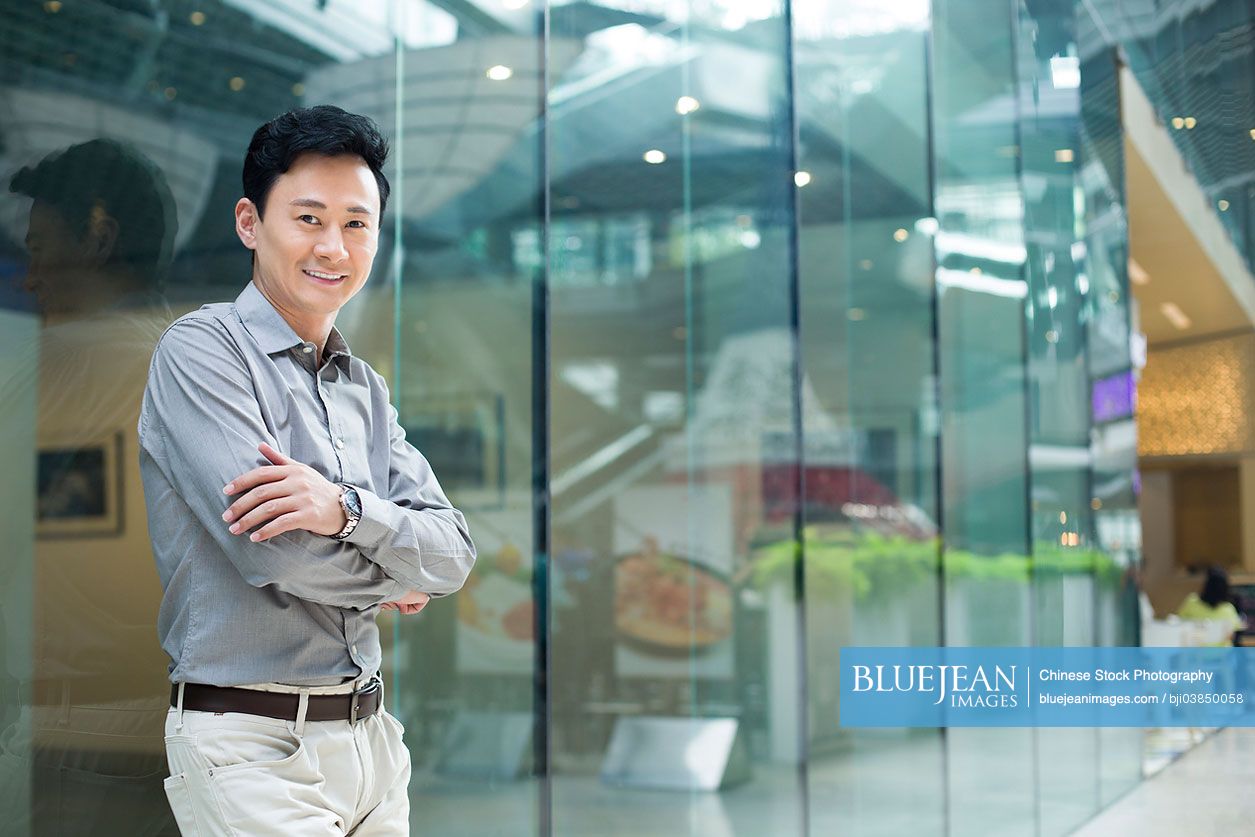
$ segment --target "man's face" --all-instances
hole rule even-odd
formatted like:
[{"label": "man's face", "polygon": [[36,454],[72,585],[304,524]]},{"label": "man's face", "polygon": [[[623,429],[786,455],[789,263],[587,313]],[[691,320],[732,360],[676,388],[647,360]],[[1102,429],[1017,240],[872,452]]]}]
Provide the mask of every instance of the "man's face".
[{"label": "man's face", "polygon": [[91,261],[83,251],[83,244],[57,210],[45,202],[37,200],[32,205],[26,237],[26,245],[29,255],[29,266],[27,276],[23,284],[24,289],[35,296],[39,308],[46,313],[55,313],[70,306],[78,284],[91,281]]},{"label": "man's face", "polygon": [[370,169],[360,157],[349,155],[330,157],[311,153],[300,156],[288,171],[277,178],[266,199],[264,220],[258,218],[251,202],[243,198],[237,206],[237,229],[243,242],[256,253],[255,274],[263,292],[279,309],[298,317],[332,317],[367,281],[377,248],[380,205],[378,186]]}]

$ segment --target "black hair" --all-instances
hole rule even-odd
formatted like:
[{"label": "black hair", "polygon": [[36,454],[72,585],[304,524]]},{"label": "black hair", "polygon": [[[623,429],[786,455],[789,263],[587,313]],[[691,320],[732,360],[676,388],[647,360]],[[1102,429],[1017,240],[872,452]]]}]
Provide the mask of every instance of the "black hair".
[{"label": "black hair", "polygon": [[374,121],[367,117],[350,113],[329,104],[290,110],[274,118],[257,129],[250,142],[244,161],[242,178],[244,194],[257,208],[259,218],[264,212],[266,199],[278,177],[289,170],[299,156],[306,153],[314,153],[326,156],[356,155],[364,161],[374,175],[378,187],[381,217],[391,189],[383,171],[388,154],[388,143]]},{"label": "black hair", "polygon": [[35,165],[22,168],[10,179],[9,191],[46,204],[56,211],[76,237],[82,238],[88,231],[93,211],[98,207],[118,223],[117,237],[105,265],[126,267],[139,278],[154,286],[158,285],[172,258],[177,225],[176,206],[167,181],[156,165],[134,147],[111,139],[94,139],[49,155]]},{"label": "black hair", "polygon": [[1211,607],[1215,607],[1231,599],[1230,583],[1226,572],[1221,567],[1208,567],[1205,583],[1199,597],[1202,601]]}]

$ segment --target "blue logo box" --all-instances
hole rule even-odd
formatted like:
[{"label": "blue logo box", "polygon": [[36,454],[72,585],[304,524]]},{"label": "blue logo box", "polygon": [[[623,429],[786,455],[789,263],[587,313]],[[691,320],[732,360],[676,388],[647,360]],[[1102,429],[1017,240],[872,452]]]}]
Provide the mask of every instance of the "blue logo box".
[{"label": "blue logo box", "polygon": [[840,726],[849,727],[1085,727],[1255,726],[1255,648],[979,647],[848,647],[840,650]]}]

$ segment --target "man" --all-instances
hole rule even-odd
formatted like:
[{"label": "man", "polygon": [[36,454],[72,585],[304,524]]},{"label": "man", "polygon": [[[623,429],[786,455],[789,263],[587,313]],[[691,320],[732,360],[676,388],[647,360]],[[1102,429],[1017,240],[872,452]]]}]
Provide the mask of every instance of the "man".
[{"label": "man", "polygon": [[352,352],[333,324],[339,310],[368,280],[389,189],[383,169],[387,145],[372,121],[329,106],[287,112],[257,129],[244,159],[244,198],[235,205],[236,233],[253,254],[253,278],[233,304],[210,304],[177,320],[163,336],[154,354],[140,419],[141,463],[153,549],[165,592],[158,625],[174,685],[166,728],[168,800],[186,834],[407,834],[409,760],[399,723],[383,710],[377,614],[382,607],[417,613],[429,598],[459,590],[475,560],[464,516],[449,504],[425,458],[406,441],[382,378]]}]

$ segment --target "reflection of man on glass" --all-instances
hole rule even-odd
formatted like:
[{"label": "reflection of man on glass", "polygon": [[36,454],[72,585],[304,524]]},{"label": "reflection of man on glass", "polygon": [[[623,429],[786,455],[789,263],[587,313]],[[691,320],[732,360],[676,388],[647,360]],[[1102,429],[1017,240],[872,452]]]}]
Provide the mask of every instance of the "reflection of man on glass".
[{"label": "reflection of man on glass", "polygon": [[174,246],[174,202],[164,178],[152,163],[136,150],[115,140],[97,139],[71,147],[13,175],[9,190],[33,198],[25,241],[30,258],[25,288],[34,294],[41,313],[50,322],[155,302]]},{"label": "reflection of man on glass", "polygon": [[[14,810],[9,825],[22,831],[28,806],[38,828],[51,827],[77,834],[111,833],[109,823],[123,817],[134,835],[157,834],[170,822],[159,780],[163,765],[160,736],[167,685],[154,669],[163,655],[151,632],[161,593],[149,556],[142,511],[123,501],[129,489],[138,496],[140,479],[135,429],[152,349],[171,318],[159,292],[173,254],[177,225],[174,197],[161,170],[134,146],[111,139],[92,139],[55,152],[11,175],[7,190],[31,201],[24,238],[30,257],[23,284],[43,319],[38,338],[9,360],[0,390],[0,429],[35,424],[38,449],[35,522],[41,537],[34,542],[30,615],[17,621],[2,613],[0,629],[17,635],[16,646],[31,649],[29,705],[0,737],[0,810]],[[15,770],[32,778],[31,805],[6,803]],[[34,389],[37,416],[10,413],[10,402]]]},{"label": "reflection of man on glass", "polygon": [[163,646],[171,657],[172,705],[166,723],[167,795],[184,833],[283,834],[407,834],[409,761],[399,723],[382,709],[381,652],[376,617],[382,607],[417,613],[430,597],[451,593],[461,587],[476,557],[462,513],[451,507],[425,458],[406,441],[383,379],[351,351],[333,324],[339,310],[363,287],[371,270],[389,188],[383,172],[387,143],[371,120],[323,105],[281,115],[256,131],[243,164],[244,197],[236,205],[236,231],[254,257],[252,280],[233,303],[207,305],[172,324],[154,353],[140,421],[141,464],[154,552],[165,593],[158,624]]}]

